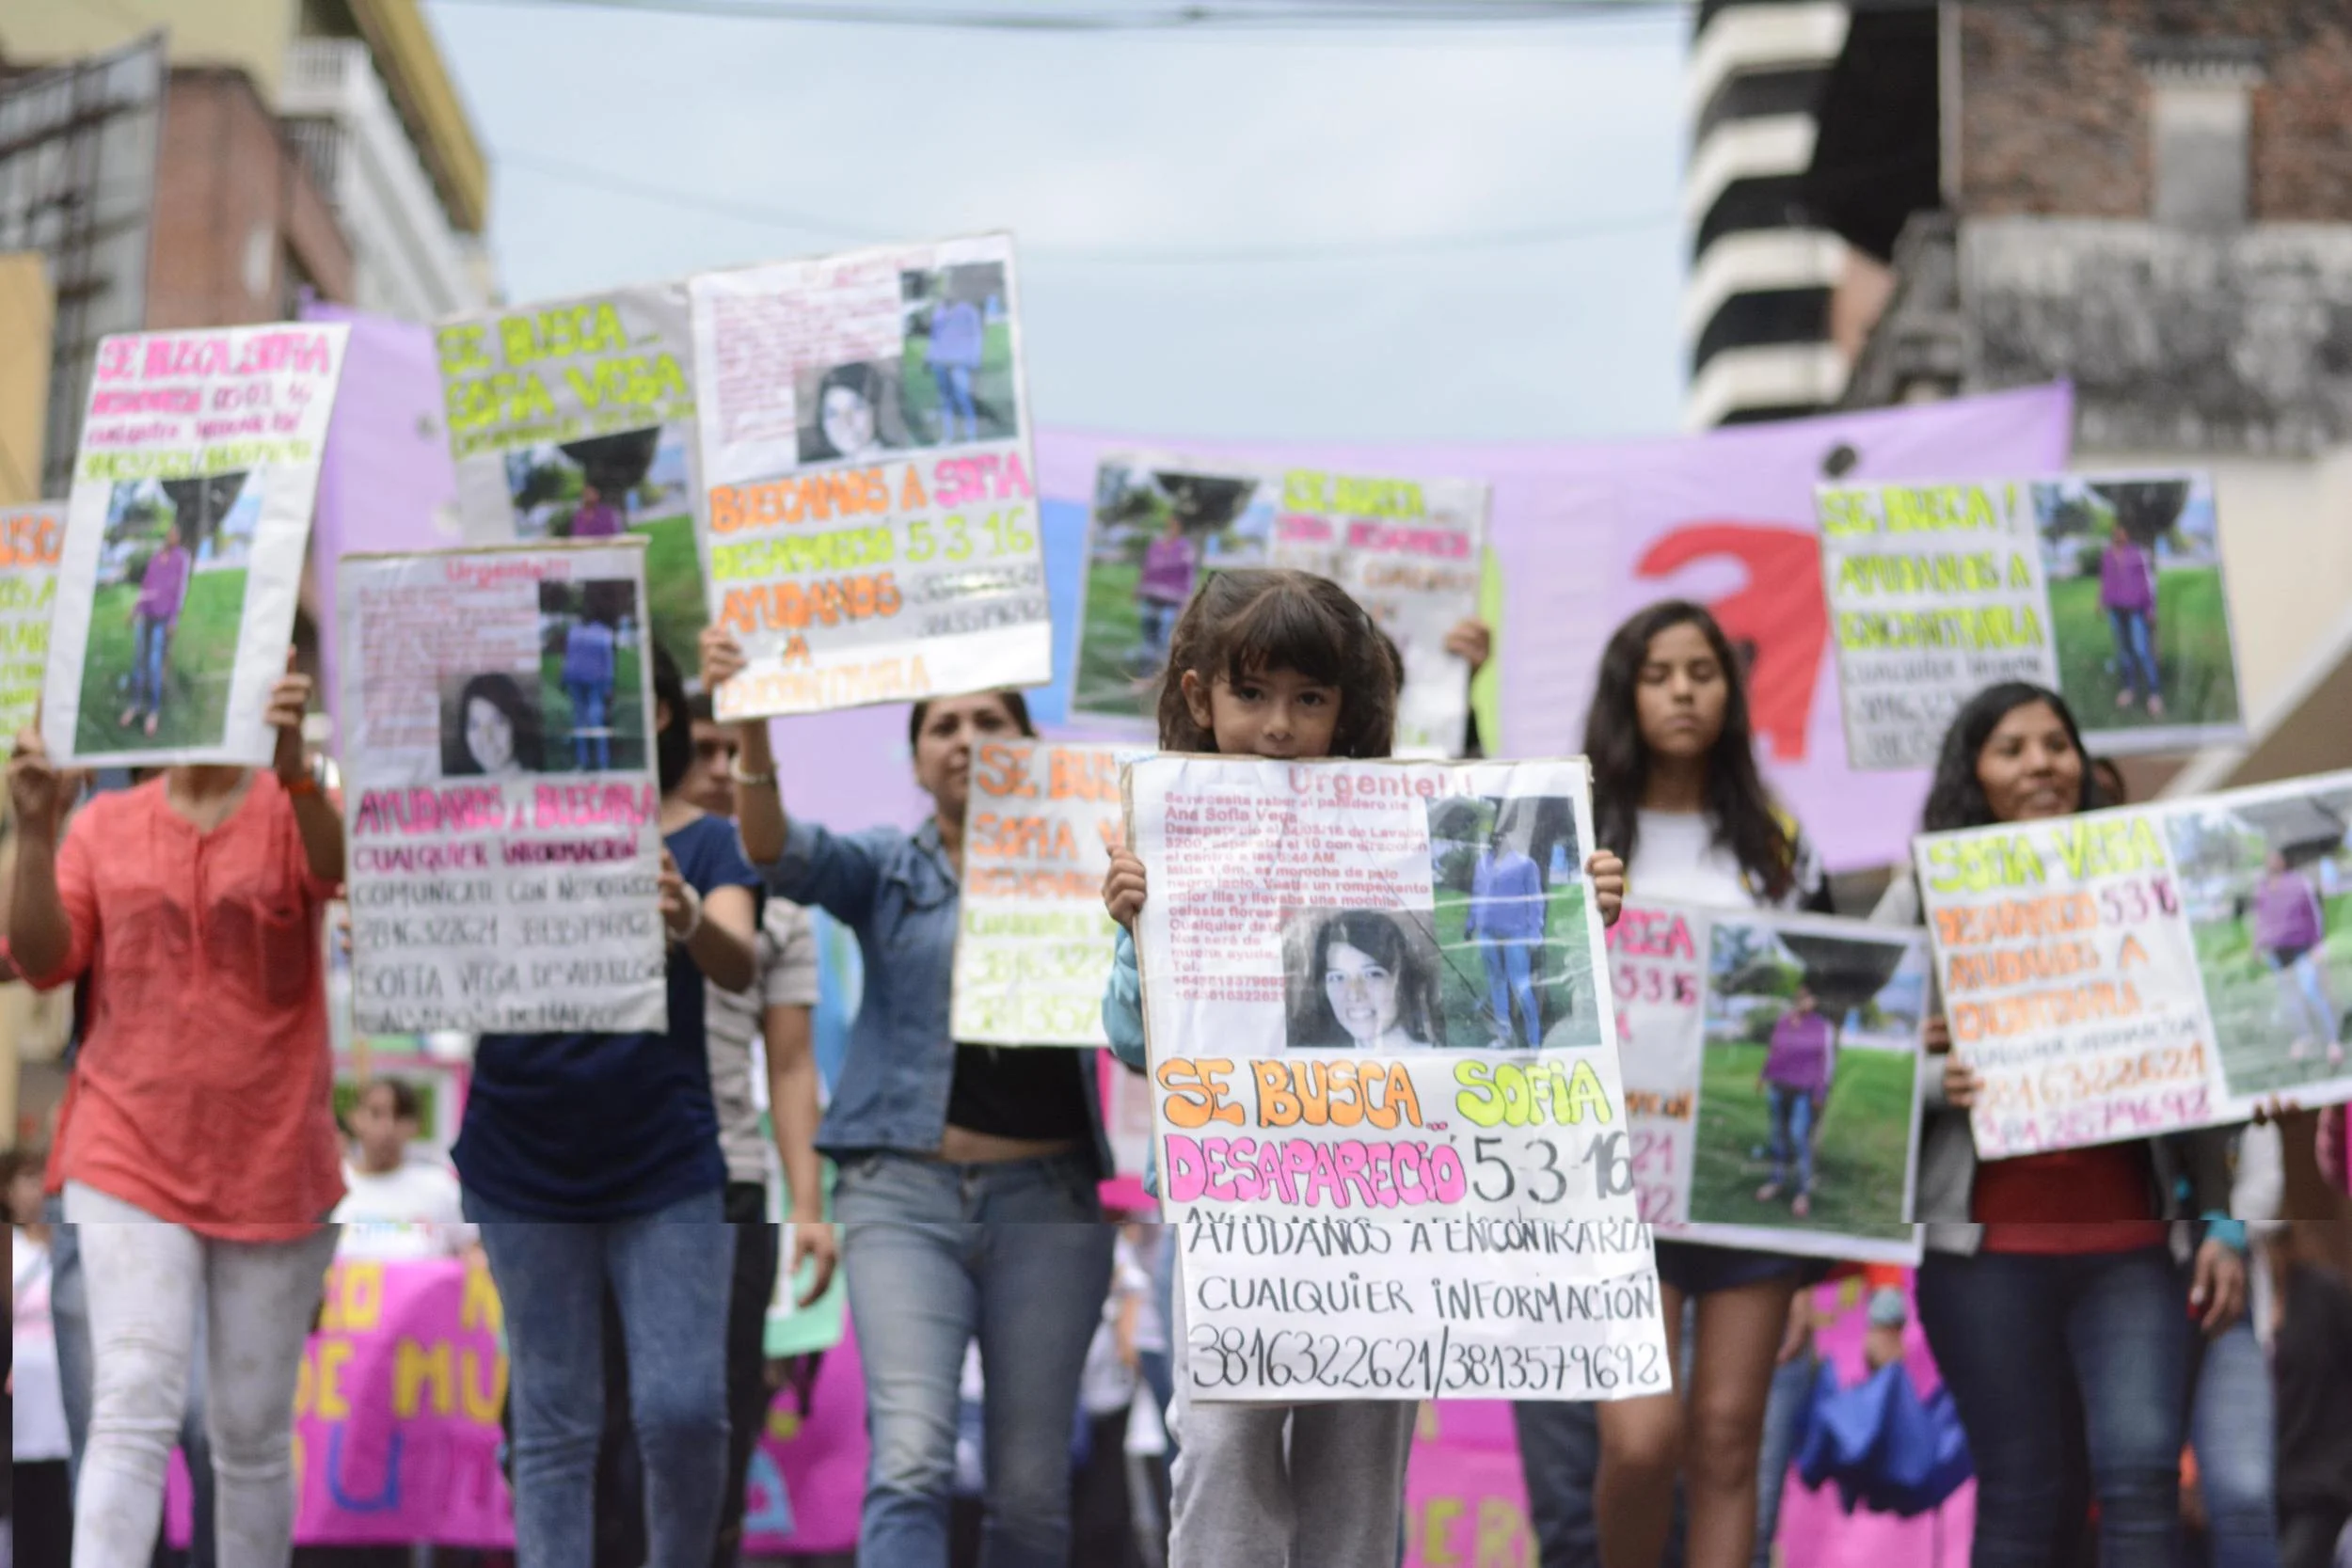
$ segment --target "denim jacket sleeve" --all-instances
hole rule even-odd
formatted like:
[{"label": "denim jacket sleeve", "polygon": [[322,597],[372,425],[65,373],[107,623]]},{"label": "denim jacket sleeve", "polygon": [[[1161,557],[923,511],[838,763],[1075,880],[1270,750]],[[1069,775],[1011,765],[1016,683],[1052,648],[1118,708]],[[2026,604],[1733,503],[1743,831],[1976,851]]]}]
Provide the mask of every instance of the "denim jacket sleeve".
[{"label": "denim jacket sleeve", "polygon": [[771,894],[803,906],[818,906],[851,928],[862,928],[870,911],[882,868],[885,842],[893,831],[880,830],[853,835],[836,834],[801,816],[787,816],[786,843],[781,856],[771,863],[754,863]]},{"label": "denim jacket sleeve", "polygon": [[1137,957],[1132,935],[1123,927],[1116,933],[1114,963],[1102,1006],[1103,1022],[1113,1053],[1124,1066],[1142,1070],[1147,1065]]}]

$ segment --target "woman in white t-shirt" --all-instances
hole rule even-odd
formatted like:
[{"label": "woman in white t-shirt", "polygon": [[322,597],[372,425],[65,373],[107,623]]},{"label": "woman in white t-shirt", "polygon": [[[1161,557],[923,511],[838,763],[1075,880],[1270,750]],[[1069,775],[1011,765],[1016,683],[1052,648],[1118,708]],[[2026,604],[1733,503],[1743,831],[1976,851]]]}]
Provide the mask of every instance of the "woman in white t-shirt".
[{"label": "woman in white t-shirt", "polygon": [[421,1105],[414,1088],[405,1081],[387,1077],[369,1082],[348,1114],[356,1158],[346,1162],[343,1174],[347,1193],[332,1215],[343,1227],[337,1256],[389,1260],[451,1258],[465,1254],[475,1243],[475,1229],[463,1219],[460,1183],[446,1161],[411,1147],[421,1132]]},{"label": "woman in white t-shirt", "polygon": [[[1683,600],[1647,607],[1618,628],[1605,651],[1588,720],[1585,749],[1593,770],[1596,849],[1613,850],[1627,863],[1627,897],[1723,908],[1830,909],[1825,873],[1801,829],[1772,801],[1756,765],[1745,687],[1735,650],[1708,610]],[[1655,1568],[1667,1544],[1678,1472],[1687,1504],[1689,1568],[1747,1568],[1758,1528],[1758,1466],[1767,1402],[1798,1289],[1823,1272],[1820,1264],[1783,1255],[1660,1241],[1656,1252],[1671,1354],[1689,1370],[1683,1389],[1599,1406],[1600,1460],[1595,1503],[1605,1568]],[[1685,1364],[1680,1343],[1685,1304],[1694,1303],[1696,1347]]]},{"label": "woman in white t-shirt", "polygon": [[13,1150],[0,1154],[11,1227],[13,1335],[10,1376],[13,1473],[8,1525],[27,1564],[63,1563],[71,1554],[72,1507],[69,1470],[70,1449],[51,1303],[52,1276],[49,1227],[42,1221],[42,1160],[36,1152]]}]

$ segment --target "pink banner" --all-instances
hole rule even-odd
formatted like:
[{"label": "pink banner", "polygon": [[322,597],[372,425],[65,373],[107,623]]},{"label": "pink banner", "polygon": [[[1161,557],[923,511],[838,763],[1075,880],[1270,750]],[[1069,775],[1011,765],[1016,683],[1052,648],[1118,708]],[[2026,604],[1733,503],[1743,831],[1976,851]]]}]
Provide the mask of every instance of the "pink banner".
[{"label": "pink banner", "polygon": [[869,1452],[861,1364],[853,1327],[846,1327],[840,1343],[818,1356],[814,1377],[804,1389],[787,1387],[772,1404],[759,1451],[755,1455],[747,1489],[744,1549],[753,1554],[824,1554],[855,1549]]}]

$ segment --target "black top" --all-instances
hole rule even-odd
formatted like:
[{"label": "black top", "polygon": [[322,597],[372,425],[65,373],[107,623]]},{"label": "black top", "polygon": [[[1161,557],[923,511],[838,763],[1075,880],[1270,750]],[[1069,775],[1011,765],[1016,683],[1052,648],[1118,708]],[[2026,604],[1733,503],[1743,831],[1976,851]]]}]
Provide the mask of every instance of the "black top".
[{"label": "black top", "polygon": [[2285,1289],[2284,1316],[2274,1344],[2277,1431],[2276,1492],[2280,1506],[2352,1508],[2352,1290],[2331,1272],[2306,1264],[2293,1266]]},{"label": "black top", "polygon": [[1027,1140],[1089,1139],[1091,1131],[1076,1049],[1050,1047],[996,1047],[958,1044],[946,1122],[974,1132]]}]

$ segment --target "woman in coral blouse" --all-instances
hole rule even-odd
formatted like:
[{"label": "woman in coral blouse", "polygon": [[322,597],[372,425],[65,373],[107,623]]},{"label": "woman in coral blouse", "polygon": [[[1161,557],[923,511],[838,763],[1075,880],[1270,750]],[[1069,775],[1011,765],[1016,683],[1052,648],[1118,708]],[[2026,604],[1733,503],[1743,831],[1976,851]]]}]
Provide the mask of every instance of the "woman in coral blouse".
[{"label": "woman in coral blouse", "polygon": [[199,1291],[209,1306],[209,1421],[215,1478],[217,1559],[227,1565],[285,1561],[293,1516],[292,1414],[302,1354],[336,1237],[326,1219],[343,1193],[334,1119],[320,917],[344,872],[342,821],[307,769],[299,733],[311,681],[292,673],[275,683],[267,715],[278,736],[274,768],[176,766],[135,788],[96,798],[59,832],[72,791],[31,730],[18,737],[8,777],[22,836],[9,893],[8,933],[15,962],[40,990],[90,978],[88,1020],[68,1088],[49,1182],[63,1184],[67,1217],[80,1227],[95,1361],[93,1413],[76,1498],[74,1568],[132,1568],[148,1562],[161,1517],[167,1464],[186,1402]]}]

